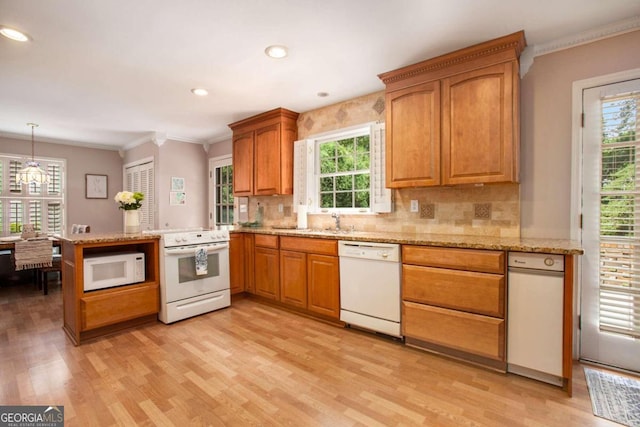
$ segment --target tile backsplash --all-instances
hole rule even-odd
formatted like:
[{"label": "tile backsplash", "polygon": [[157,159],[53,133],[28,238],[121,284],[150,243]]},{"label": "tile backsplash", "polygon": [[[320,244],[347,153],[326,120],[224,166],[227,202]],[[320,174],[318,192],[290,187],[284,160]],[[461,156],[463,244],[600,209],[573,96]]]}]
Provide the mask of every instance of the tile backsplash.
[{"label": "tile backsplash", "polygon": [[[358,231],[375,231],[429,233],[515,237],[520,237],[519,184],[495,184],[494,185],[425,188],[417,188],[394,190],[394,209],[393,213],[357,215],[341,214],[341,228],[353,227]],[[257,196],[249,198],[249,220],[254,221],[258,202],[264,209],[263,226],[295,226],[297,222],[296,214],[292,210],[292,196]],[[316,229],[333,227],[335,223],[329,214],[308,214],[308,227]],[[410,212],[411,200],[417,200],[419,205],[418,212]]]}]

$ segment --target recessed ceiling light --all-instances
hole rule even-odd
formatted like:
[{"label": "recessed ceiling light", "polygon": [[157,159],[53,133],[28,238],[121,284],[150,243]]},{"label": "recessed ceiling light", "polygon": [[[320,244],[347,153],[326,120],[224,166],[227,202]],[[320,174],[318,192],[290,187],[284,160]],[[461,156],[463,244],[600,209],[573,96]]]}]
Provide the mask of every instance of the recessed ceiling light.
[{"label": "recessed ceiling light", "polygon": [[327,92],[318,92],[317,95],[319,97],[325,97],[329,96],[329,93]]},{"label": "recessed ceiling light", "polygon": [[270,45],[272,46],[268,46],[265,50],[265,54],[270,57],[273,58],[278,59],[286,57],[288,53],[288,50],[286,46],[280,45]]},{"label": "recessed ceiling light", "polygon": [[192,93],[198,96],[204,96],[208,95],[208,91],[206,89],[202,88],[195,88],[191,89],[191,91]]},{"label": "recessed ceiling light", "polygon": [[29,36],[17,30],[8,27],[2,26],[0,26],[0,32],[3,36],[8,38],[14,40],[14,41],[25,42],[30,40]]}]

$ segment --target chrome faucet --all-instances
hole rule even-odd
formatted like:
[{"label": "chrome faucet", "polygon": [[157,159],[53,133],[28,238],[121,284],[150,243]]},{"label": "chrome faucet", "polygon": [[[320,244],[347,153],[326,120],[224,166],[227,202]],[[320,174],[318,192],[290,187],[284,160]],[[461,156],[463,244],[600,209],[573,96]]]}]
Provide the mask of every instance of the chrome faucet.
[{"label": "chrome faucet", "polygon": [[334,212],[331,216],[335,219],[335,228],[338,232],[340,229],[340,215],[338,212]]}]

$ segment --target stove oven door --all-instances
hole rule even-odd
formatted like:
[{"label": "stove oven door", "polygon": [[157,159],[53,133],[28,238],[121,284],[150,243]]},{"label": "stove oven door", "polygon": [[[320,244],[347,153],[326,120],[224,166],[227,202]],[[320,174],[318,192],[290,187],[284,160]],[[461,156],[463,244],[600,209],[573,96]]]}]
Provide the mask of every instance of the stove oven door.
[{"label": "stove oven door", "polygon": [[[163,270],[164,276],[163,284],[166,297],[166,303],[172,302],[230,288],[229,271],[229,246],[227,242],[174,248],[164,248],[164,266]],[[196,251],[201,248],[206,248],[207,252],[206,274],[196,274]]]}]

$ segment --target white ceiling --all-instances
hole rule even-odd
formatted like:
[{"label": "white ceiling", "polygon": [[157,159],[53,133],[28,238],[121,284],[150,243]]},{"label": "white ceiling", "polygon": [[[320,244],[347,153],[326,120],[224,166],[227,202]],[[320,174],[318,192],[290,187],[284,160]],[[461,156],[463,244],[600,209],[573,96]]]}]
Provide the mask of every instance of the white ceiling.
[{"label": "white ceiling", "polygon": [[[384,89],[377,75],[424,59],[524,29],[529,48],[640,15],[640,0],[627,0],[226,0],[0,0],[0,24],[21,30],[33,37],[31,42],[19,43],[0,37],[0,135],[19,137],[31,134],[27,122],[37,122],[36,140],[125,148],[150,139],[156,132],[176,140],[200,143],[216,142],[230,138],[229,123],[279,106],[302,112]],[[290,56],[278,61],[265,56],[264,49],[273,43],[289,46]],[[199,98],[189,92],[194,86],[209,89],[209,97]],[[317,92],[329,92],[329,97],[318,97]]]}]

